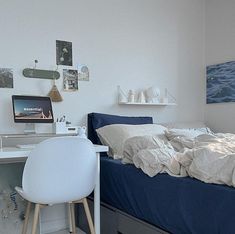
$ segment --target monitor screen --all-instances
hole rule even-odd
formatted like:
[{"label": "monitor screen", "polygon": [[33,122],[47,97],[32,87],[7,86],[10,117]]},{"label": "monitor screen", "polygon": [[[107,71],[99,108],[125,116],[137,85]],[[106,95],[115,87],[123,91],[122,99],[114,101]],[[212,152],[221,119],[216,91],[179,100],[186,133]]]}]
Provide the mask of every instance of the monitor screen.
[{"label": "monitor screen", "polygon": [[53,115],[52,106],[50,97],[32,96],[27,96],[13,95],[12,98],[13,109],[14,119],[15,122],[28,123],[52,123],[54,122]]}]

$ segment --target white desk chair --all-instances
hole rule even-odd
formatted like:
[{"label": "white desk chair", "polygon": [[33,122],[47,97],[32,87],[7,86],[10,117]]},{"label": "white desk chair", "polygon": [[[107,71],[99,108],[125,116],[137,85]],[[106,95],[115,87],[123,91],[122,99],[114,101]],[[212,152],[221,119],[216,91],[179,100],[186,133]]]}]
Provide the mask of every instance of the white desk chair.
[{"label": "white desk chair", "polygon": [[25,199],[28,201],[22,234],[26,234],[28,223],[31,203],[35,203],[34,219],[32,229],[32,234],[36,234],[38,220],[40,210],[43,206],[61,203],[69,203],[70,212],[69,215],[70,221],[72,225],[72,232],[76,233],[74,210],[74,203],[83,203],[91,234],[95,233],[93,224],[86,197],[92,192],[95,186],[95,178],[97,167],[97,160],[95,150],[93,144],[87,139],[76,137],[60,137],[46,140],[36,146],[36,147],[30,154],[26,162],[23,174],[22,184],[22,188],[16,187],[17,192]]}]

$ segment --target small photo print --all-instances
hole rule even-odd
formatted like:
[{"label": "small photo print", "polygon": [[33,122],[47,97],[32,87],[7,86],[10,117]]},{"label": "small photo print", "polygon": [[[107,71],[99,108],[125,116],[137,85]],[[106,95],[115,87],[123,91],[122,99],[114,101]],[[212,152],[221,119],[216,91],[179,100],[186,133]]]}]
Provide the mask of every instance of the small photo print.
[{"label": "small photo print", "polygon": [[13,69],[7,68],[0,68],[0,88],[13,88]]},{"label": "small photo print", "polygon": [[63,69],[63,87],[64,91],[77,91],[78,89],[78,72],[77,70]]},{"label": "small photo print", "polygon": [[72,55],[72,42],[71,42],[56,40],[56,61],[57,65],[73,66]]},{"label": "small photo print", "polygon": [[89,81],[89,68],[85,65],[80,65],[78,68],[78,80],[81,81]]}]

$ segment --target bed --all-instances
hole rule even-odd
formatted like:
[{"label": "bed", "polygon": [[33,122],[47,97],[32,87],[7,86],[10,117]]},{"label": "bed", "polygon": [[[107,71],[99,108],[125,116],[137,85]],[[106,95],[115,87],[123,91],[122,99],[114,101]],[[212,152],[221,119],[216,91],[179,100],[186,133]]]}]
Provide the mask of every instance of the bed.
[{"label": "bed", "polygon": [[[101,214],[103,230],[108,229],[107,233],[137,234],[142,233],[150,234],[165,233],[186,234],[190,233],[201,234],[213,234],[220,233],[229,234],[235,233],[235,189],[231,187],[223,185],[207,184],[195,179],[187,177],[181,178],[172,177],[167,174],[160,174],[151,178],[132,165],[123,165],[120,160],[115,160],[104,155],[101,158],[101,188],[102,214]],[[95,143],[100,143],[95,130],[100,127],[110,124],[118,123],[131,124],[138,124],[151,123],[152,119],[148,117],[134,118],[130,118],[93,113],[88,115],[88,128],[89,138]],[[102,233],[106,234],[106,230]]]}]

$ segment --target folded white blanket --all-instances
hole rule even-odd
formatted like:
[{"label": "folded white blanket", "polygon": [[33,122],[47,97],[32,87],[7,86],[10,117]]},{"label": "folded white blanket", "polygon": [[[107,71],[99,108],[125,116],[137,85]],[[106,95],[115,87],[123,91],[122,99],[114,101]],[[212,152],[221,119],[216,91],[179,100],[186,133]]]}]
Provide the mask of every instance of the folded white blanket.
[{"label": "folded white blanket", "polygon": [[[124,151],[130,163],[132,162],[137,168],[141,168],[145,173],[152,177],[159,173],[166,172],[174,176],[191,176],[208,183],[225,184],[232,186],[235,186],[235,135],[231,134],[219,134],[215,135],[201,135],[197,137],[192,141],[192,139],[187,139],[180,137],[178,139],[179,143],[186,148],[180,152],[176,152],[170,144],[165,142],[156,136],[135,137],[135,139],[129,139],[124,146]],[[188,144],[189,140],[193,144]]]}]

